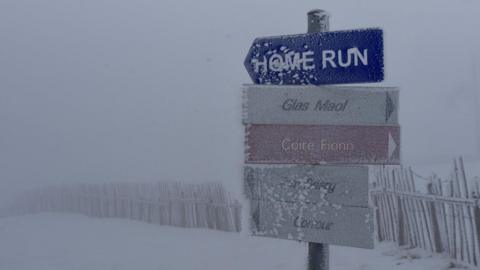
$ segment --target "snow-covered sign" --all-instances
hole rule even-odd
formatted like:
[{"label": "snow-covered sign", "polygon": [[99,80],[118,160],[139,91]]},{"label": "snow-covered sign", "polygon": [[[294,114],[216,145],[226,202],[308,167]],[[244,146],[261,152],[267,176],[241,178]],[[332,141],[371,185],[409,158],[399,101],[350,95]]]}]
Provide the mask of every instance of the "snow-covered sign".
[{"label": "snow-covered sign", "polygon": [[267,201],[251,200],[251,219],[252,233],[257,236],[261,236],[328,244],[365,248],[373,248],[374,240],[373,209],[369,208],[365,208],[341,206],[324,206],[323,204],[279,202]]},{"label": "snow-covered sign", "polygon": [[384,80],[383,45],[383,34],[382,29],[368,29],[315,33],[274,37],[258,38],[254,41],[245,60],[244,64],[253,82],[259,84],[281,84],[290,85],[354,83],[361,82],[378,82]]},{"label": "snow-covered sign", "polygon": [[316,125],[398,125],[398,88],[388,87],[331,86],[282,86],[260,85],[244,85],[244,111],[243,120],[245,124],[293,124]]},{"label": "snow-covered sign", "polygon": [[400,126],[346,126],[324,125],[247,125],[246,132],[246,163],[279,164],[377,164],[400,165]]},{"label": "snow-covered sign", "polygon": [[368,167],[364,166],[322,166],[300,165],[249,165],[244,168],[245,189],[247,198],[254,200],[262,200],[311,203],[322,204],[326,206],[343,206],[368,207]]}]

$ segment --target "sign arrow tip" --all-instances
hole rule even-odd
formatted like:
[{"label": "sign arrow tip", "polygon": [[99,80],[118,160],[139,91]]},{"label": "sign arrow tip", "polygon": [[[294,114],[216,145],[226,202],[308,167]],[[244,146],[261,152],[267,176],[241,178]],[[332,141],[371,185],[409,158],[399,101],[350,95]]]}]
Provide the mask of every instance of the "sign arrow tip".
[{"label": "sign arrow tip", "polygon": [[393,154],[396,150],[398,145],[397,144],[393,138],[390,132],[388,134],[388,158],[391,159]]},{"label": "sign arrow tip", "polygon": [[390,118],[395,109],[395,105],[388,92],[386,94],[386,107],[385,122],[389,122],[388,121]]}]

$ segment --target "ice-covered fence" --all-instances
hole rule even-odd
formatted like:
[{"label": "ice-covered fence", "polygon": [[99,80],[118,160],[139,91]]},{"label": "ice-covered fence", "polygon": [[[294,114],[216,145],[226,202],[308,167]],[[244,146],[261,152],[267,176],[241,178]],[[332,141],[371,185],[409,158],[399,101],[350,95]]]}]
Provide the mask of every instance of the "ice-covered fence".
[{"label": "ice-covered fence", "polygon": [[465,263],[476,266],[480,265],[480,244],[479,240],[480,228],[480,187],[478,181],[467,181],[462,158],[454,162],[453,174],[447,179],[443,180],[436,176],[430,177],[424,192],[420,192],[416,186],[418,176],[410,169],[402,168],[383,168],[379,169],[371,196],[376,209],[377,238],[381,241],[393,241],[401,245],[407,245],[413,247],[420,247],[433,252],[449,254],[452,258]]},{"label": "ice-covered fence", "polygon": [[57,212],[80,213],[90,216],[97,217],[125,218],[163,225],[168,225],[189,228],[205,228],[233,232],[239,232],[241,228],[241,204],[226,191],[222,185],[215,183],[198,184],[170,183],[120,183],[98,184],[85,184],[58,186],[39,189],[26,193],[13,204],[8,210],[9,214],[22,214],[44,212]]}]

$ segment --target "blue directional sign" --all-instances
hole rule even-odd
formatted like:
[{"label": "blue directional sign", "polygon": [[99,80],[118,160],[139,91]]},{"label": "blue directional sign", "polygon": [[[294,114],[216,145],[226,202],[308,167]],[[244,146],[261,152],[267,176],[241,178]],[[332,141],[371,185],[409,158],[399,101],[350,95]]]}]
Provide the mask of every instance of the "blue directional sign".
[{"label": "blue directional sign", "polygon": [[383,31],[377,28],[357,30],[313,33],[297,35],[259,38],[254,41],[244,63],[247,70],[254,83],[261,84],[291,85],[355,83],[364,82],[378,82],[384,80],[383,45]]}]

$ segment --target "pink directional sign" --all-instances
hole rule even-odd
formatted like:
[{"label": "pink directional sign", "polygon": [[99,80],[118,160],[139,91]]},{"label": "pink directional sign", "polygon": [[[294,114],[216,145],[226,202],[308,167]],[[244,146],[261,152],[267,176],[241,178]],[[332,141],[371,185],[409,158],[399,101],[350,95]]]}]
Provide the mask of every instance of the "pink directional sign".
[{"label": "pink directional sign", "polygon": [[280,164],[284,163],[289,164],[385,164],[396,165],[400,164],[400,127],[396,126],[351,126],[317,125],[246,125],[246,163]]}]

